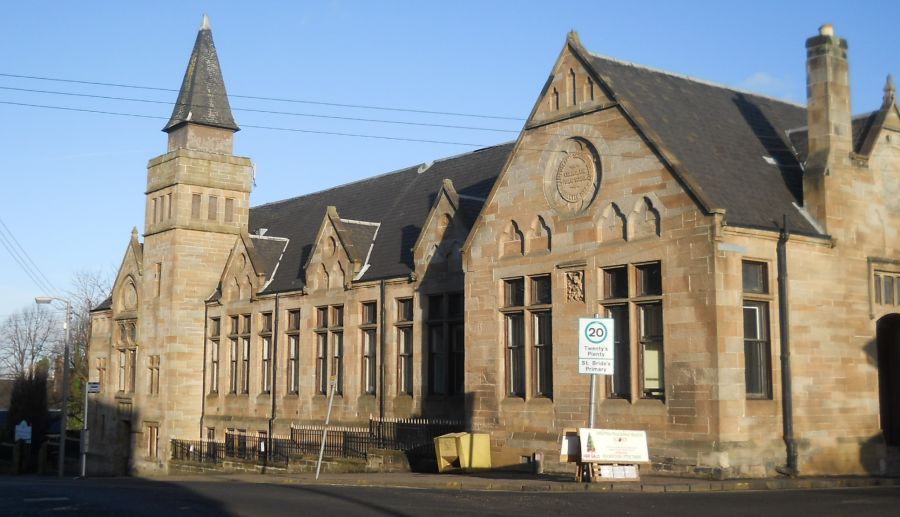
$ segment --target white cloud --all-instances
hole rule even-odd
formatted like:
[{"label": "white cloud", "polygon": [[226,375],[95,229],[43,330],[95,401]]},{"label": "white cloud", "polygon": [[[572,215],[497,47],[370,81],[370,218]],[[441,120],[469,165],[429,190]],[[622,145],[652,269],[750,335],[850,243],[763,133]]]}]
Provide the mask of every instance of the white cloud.
[{"label": "white cloud", "polygon": [[737,84],[738,88],[752,92],[774,97],[796,101],[801,100],[797,98],[794,84],[791,81],[780,78],[765,72],[755,72]]}]

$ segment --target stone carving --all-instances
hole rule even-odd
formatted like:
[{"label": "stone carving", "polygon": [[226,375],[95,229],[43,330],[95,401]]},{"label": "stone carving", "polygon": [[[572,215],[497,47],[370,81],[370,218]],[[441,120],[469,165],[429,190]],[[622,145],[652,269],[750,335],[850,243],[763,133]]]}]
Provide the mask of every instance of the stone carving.
[{"label": "stone carving", "polygon": [[566,297],[568,302],[584,302],[584,271],[568,271],[566,274]]},{"label": "stone carving", "polygon": [[572,203],[577,203],[584,199],[593,183],[593,165],[583,153],[577,154],[567,154],[560,163],[556,175],[557,188],[560,196],[566,201]]},{"label": "stone carving", "polygon": [[550,206],[560,214],[577,214],[586,209],[592,202],[596,196],[599,187],[598,160],[595,150],[587,141],[580,138],[569,138],[553,150],[544,177],[544,188],[545,196]]}]

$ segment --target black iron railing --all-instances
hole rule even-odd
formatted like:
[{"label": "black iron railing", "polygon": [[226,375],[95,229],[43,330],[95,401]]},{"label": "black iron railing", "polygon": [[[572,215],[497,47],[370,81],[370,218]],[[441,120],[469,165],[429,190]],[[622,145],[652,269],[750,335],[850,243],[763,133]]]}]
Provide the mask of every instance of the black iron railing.
[{"label": "black iron railing", "polygon": [[[343,458],[366,459],[369,450],[375,448],[403,451],[409,458],[411,464],[421,460],[434,458],[434,438],[444,434],[464,430],[464,423],[453,420],[413,419],[370,419],[368,427],[329,426],[325,441],[324,456],[328,458]],[[290,458],[319,455],[324,427],[320,425],[292,425],[289,436],[250,435],[243,433],[226,433],[224,442],[172,439],[172,459],[214,464],[219,464],[227,458],[263,464],[286,465]]]}]

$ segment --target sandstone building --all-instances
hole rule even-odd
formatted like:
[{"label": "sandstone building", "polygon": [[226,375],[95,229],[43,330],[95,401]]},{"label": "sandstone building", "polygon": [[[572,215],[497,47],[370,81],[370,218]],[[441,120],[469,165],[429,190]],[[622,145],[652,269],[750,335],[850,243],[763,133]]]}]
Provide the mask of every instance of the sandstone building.
[{"label": "sandstone building", "polygon": [[91,458],[98,470],[128,463],[141,471],[165,470],[170,438],[221,439],[228,430],[264,435],[286,434],[291,424],[323,421],[329,377],[336,376],[338,394],[333,421],[354,424],[375,415],[461,418],[472,430],[491,433],[494,465],[514,465],[540,450],[555,469],[560,429],[587,425],[589,377],[577,373],[577,318],[600,313],[616,320],[616,374],[599,382],[598,427],[648,430],[650,453],[656,469],[720,476],[764,476],[789,468],[805,474],[884,472],[895,468],[900,434],[900,118],[889,78],[880,109],[854,117],[851,113],[846,42],[827,25],[807,41],[808,103],[805,107],[591,54],[571,33],[516,141],[417,166],[320,192],[250,208],[252,163],[232,154],[234,122],[208,24],[201,28],[169,123],[167,151],[148,163],[144,241],[133,231],[110,299],[94,311],[89,375],[103,386],[92,410],[92,441],[109,444]]}]

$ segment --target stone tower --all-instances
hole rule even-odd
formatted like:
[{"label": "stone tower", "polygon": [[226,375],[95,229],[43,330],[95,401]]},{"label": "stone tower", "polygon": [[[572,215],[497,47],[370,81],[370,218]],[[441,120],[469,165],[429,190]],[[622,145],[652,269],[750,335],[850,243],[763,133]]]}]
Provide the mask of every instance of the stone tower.
[{"label": "stone tower", "polygon": [[[159,466],[165,465],[170,437],[199,438],[203,395],[204,333],[204,301],[214,292],[229,253],[240,233],[247,229],[252,178],[252,165],[249,158],[233,156],[233,134],[239,130],[232,116],[208,19],[204,16],[171,118],[163,130],[168,134],[168,152],[148,162],[142,286],[139,326],[141,356],[138,361],[139,372],[155,361],[159,370],[158,392],[146,395],[141,414],[136,416],[146,437],[148,426],[159,435]],[[135,458],[142,457],[139,446]]]},{"label": "stone tower", "polygon": [[849,75],[847,55],[848,47],[846,40],[836,36],[830,23],[820,27],[819,34],[807,40],[807,76],[808,158],[806,163],[803,188],[805,206],[809,212],[824,228],[826,232],[833,234],[840,227],[843,190],[841,186],[850,180],[851,153],[853,149],[852,137]]}]

